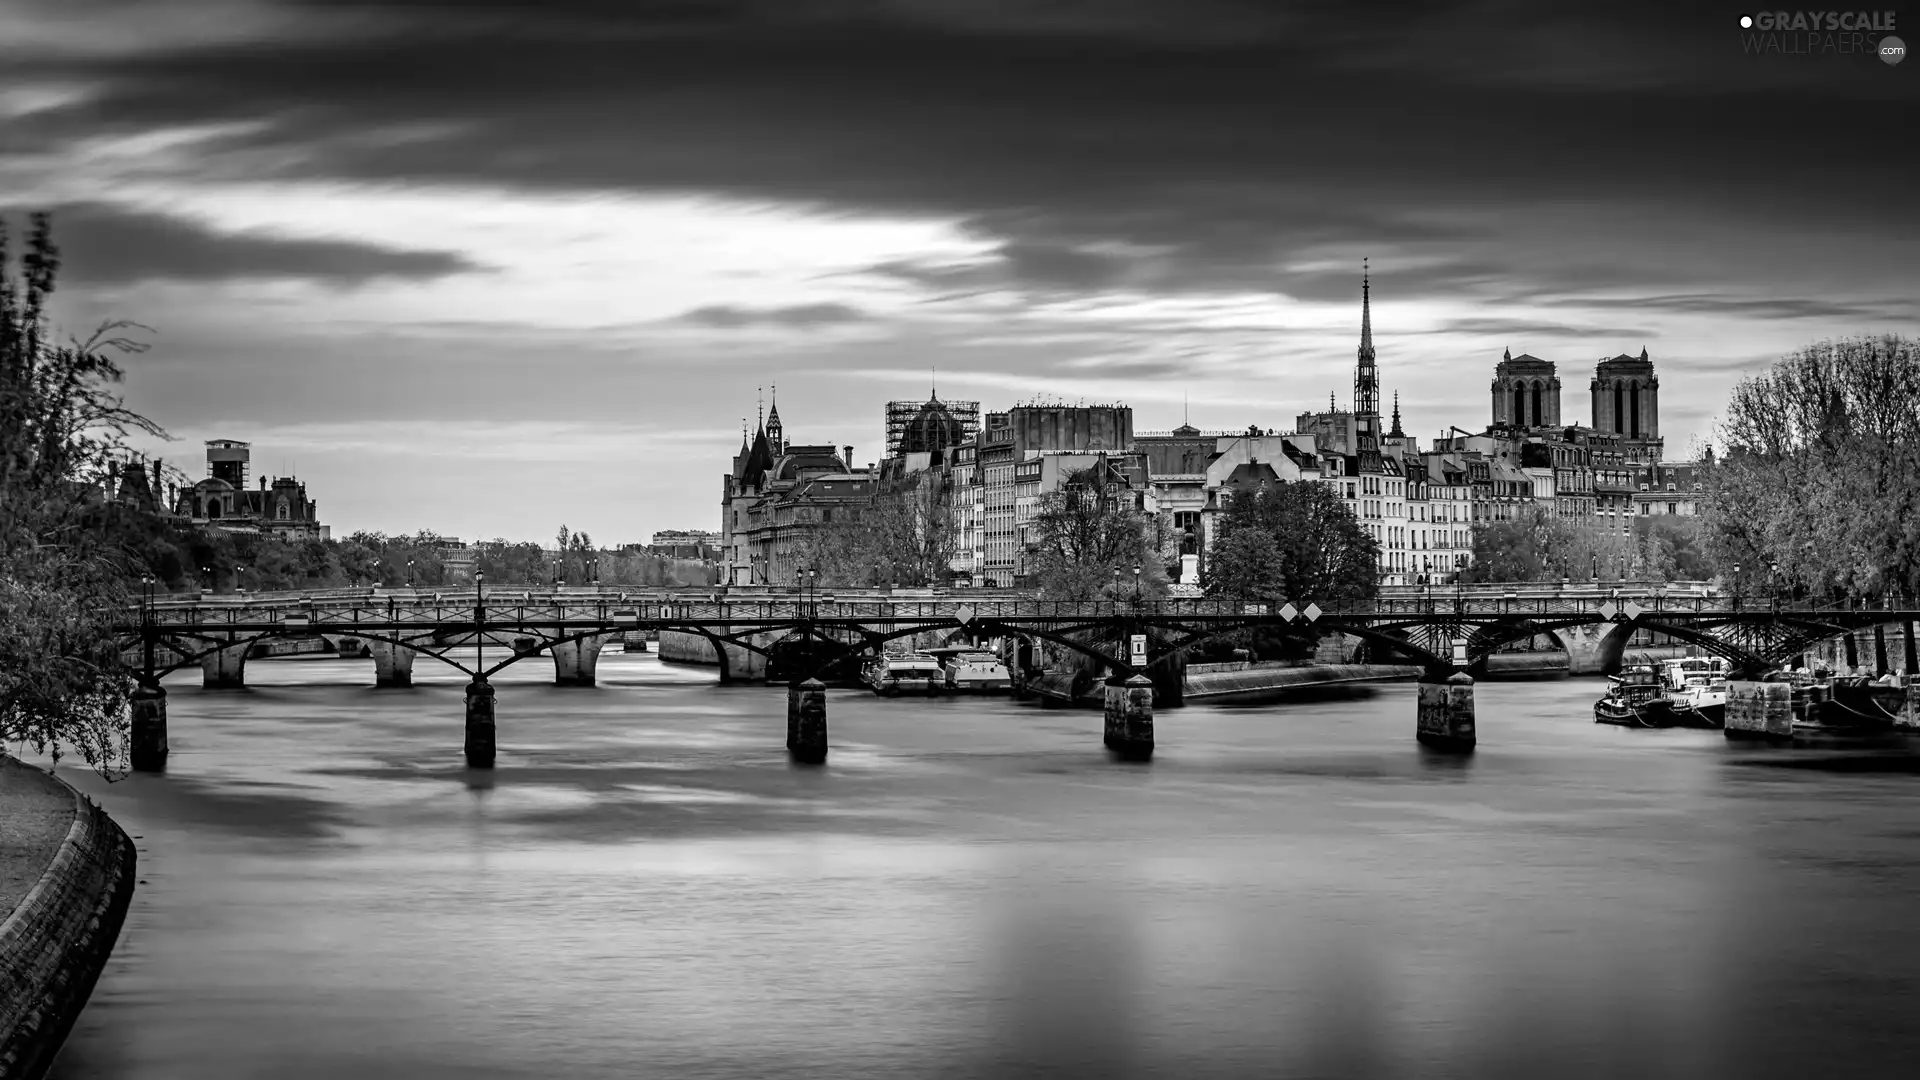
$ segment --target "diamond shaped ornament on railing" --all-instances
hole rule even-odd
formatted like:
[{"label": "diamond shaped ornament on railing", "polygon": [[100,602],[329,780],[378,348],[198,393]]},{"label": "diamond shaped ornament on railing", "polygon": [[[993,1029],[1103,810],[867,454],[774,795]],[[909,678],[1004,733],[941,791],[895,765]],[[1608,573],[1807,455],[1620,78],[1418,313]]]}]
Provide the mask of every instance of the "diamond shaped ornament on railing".
[{"label": "diamond shaped ornament on railing", "polygon": [[1299,612],[1297,608],[1289,602],[1283,605],[1280,609],[1278,613],[1285,621],[1290,622],[1299,616]]},{"label": "diamond shaped ornament on railing", "polygon": [[1628,600],[1624,605],[1622,609],[1629,620],[1636,620],[1645,610],[1632,600]]},{"label": "diamond shaped ornament on railing", "polygon": [[955,612],[955,617],[963,626],[968,624],[973,620],[974,614],[973,608],[969,605],[962,604]]},{"label": "diamond shaped ornament on railing", "polygon": [[1310,603],[1303,613],[1310,623],[1316,621],[1323,612],[1316,603]]},{"label": "diamond shaped ornament on railing", "polygon": [[1617,611],[1615,606],[1609,601],[1602,603],[1598,609],[1603,618],[1610,621],[1614,619]]}]

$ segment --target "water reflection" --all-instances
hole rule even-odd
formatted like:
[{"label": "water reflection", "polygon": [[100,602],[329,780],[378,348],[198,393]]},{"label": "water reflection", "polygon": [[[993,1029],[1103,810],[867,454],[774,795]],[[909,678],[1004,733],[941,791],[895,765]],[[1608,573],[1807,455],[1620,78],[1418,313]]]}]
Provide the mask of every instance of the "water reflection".
[{"label": "water reflection", "polygon": [[372,691],[367,661],[253,663],[245,694],[169,683],[174,752],[169,774],[111,786],[68,772],[143,839],[142,885],[122,944],[55,1072],[58,1077],[1194,1076],[1876,1076],[1920,1049],[1911,1011],[1920,952],[1901,931],[1920,880],[1920,812],[1904,750],[1775,753],[1684,730],[1633,732],[1590,724],[1591,683],[1481,684],[1478,754],[1425,754],[1414,741],[1412,687],[1386,686],[1276,706],[1163,711],[1155,761],[1119,768],[1100,746],[1098,715],[991,700],[885,701],[846,691],[830,695],[833,754],[824,769],[788,768],[781,691],[711,685],[712,673],[609,653],[597,689],[556,688],[540,662],[508,668],[499,682],[500,767],[492,773],[461,768],[461,677],[420,666],[412,691]]}]

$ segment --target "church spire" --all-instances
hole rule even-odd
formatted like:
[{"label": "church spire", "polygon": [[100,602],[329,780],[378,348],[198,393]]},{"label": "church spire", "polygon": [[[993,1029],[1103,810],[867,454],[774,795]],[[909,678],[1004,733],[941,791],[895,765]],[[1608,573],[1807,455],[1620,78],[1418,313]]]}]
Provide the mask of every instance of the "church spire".
[{"label": "church spire", "polygon": [[1389,433],[1389,437],[1396,438],[1404,438],[1405,434],[1402,428],[1399,404],[1399,393],[1395,391],[1394,396],[1392,418],[1392,427]]},{"label": "church spire", "polygon": [[1363,258],[1363,305],[1361,335],[1357,356],[1354,400],[1355,426],[1359,446],[1377,445],[1379,413],[1378,380],[1375,351],[1372,338],[1370,312],[1370,275],[1369,260]]},{"label": "church spire", "polygon": [[778,413],[777,402],[777,383],[770,388],[770,407],[766,420],[766,430],[774,455],[784,454],[786,448],[784,440],[783,427]]},{"label": "church spire", "polygon": [[765,413],[764,388],[756,387],[756,430],[761,432],[765,431]]}]

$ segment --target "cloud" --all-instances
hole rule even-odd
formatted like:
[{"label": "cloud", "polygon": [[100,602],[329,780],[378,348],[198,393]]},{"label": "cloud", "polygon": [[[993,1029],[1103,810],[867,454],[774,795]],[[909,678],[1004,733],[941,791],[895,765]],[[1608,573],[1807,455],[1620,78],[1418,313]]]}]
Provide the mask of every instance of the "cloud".
[{"label": "cloud", "polygon": [[1650,340],[1659,337],[1658,332],[1644,327],[1593,327],[1519,318],[1473,317],[1447,320],[1431,332],[1441,334],[1455,334],[1522,339],[1530,337],[1580,338],[1626,338],[1636,340]]},{"label": "cloud", "polygon": [[254,232],[224,233],[186,218],[99,203],[81,203],[52,207],[54,240],[62,252],[62,278],[71,284],[116,285],[155,280],[206,282],[270,279],[297,279],[353,286],[382,278],[429,279],[484,269],[453,252],[393,248],[358,242],[287,237]]},{"label": "cloud", "polygon": [[1743,298],[1703,294],[1601,298],[1593,297],[1548,301],[1552,306],[1576,306],[1600,309],[1645,311],[1670,311],[1691,314],[1749,317],[1767,319],[1910,319],[1914,313],[1913,301],[1891,299],[1866,303],[1790,297],[1762,298]]},{"label": "cloud", "polygon": [[751,308],[729,305],[708,305],[688,311],[676,317],[673,321],[716,329],[736,329],[762,327],[797,329],[811,329],[869,322],[871,317],[866,313],[848,305],[828,302],[766,308]]}]

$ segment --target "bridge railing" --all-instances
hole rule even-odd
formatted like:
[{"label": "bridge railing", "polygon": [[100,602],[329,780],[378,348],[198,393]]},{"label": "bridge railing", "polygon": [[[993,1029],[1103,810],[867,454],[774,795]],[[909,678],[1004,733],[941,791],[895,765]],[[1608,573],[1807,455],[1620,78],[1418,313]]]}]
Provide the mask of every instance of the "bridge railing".
[{"label": "bridge railing", "polygon": [[[488,623],[504,625],[585,626],[672,622],[786,623],[818,619],[894,624],[923,620],[972,622],[1005,619],[1057,622],[1119,618],[1281,618],[1299,625],[1312,622],[1313,607],[1276,602],[1202,598],[1141,601],[956,601],[947,599],[886,602],[822,600],[683,601],[557,596],[505,590],[484,595],[483,616]],[[1744,597],[1666,595],[1647,597],[1553,596],[1436,594],[1430,597],[1383,598],[1363,607],[1320,611],[1319,618],[1416,619],[1479,617],[1644,619],[1648,614],[1821,616],[1883,609],[1887,605],[1852,602],[1756,602]],[[162,604],[129,610],[128,622],[207,630],[244,627],[269,630],[311,627],[349,633],[357,625],[460,625],[472,622],[474,606],[469,597],[388,597],[316,598],[214,604]]]}]

